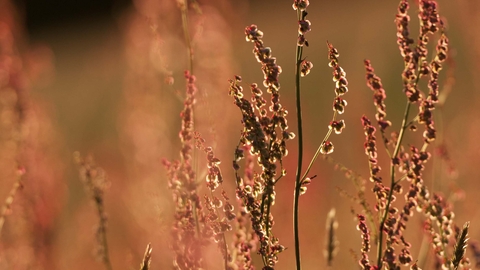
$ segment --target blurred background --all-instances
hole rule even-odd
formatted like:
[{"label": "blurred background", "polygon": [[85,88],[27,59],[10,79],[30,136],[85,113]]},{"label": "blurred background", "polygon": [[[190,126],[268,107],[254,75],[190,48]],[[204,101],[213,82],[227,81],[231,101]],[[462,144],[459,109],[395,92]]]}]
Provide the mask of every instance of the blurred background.
[{"label": "blurred background", "polygon": [[[146,245],[151,241],[153,249],[152,269],[170,269],[172,256],[168,243],[173,207],[162,159],[178,159],[180,146],[178,135],[185,88],[183,73],[189,64],[183,33],[180,11],[175,0],[17,1],[0,0],[0,91],[1,96],[0,201],[4,200],[17,180],[18,168],[27,169],[22,181],[24,188],[18,191],[1,232],[0,245],[0,269],[102,269],[103,265],[95,259],[95,227],[98,221],[94,207],[79,178],[72,156],[73,151],[92,156],[108,175],[109,187],[105,192],[110,255],[114,269],[138,269]],[[332,115],[333,83],[328,65],[326,40],[330,41],[340,52],[340,64],[346,72],[350,90],[345,97],[348,103],[344,117],[347,127],[342,134],[330,137],[336,148],[331,157],[364,177],[368,177],[368,162],[363,150],[364,137],[360,117],[364,114],[373,119],[375,111],[371,90],[366,86],[363,59],[370,59],[387,92],[387,118],[394,123],[391,131],[399,129],[405,103],[401,74],[404,64],[397,48],[395,18],[399,1],[330,1],[311,1],[308,11],[313,30],[306,35],[310,45],[303,53],[315,65],[310,74],[302,80],[305,153],[308,162],[323,138]],[[291,6],[293,1],[279,0],[246,1],[198,0],[202,14],[191,11],[190,24],[194,54],[193,68],[199,90],[196,108],[196,128],[222,161],[226,191],[234,198],[234,180],[230,165],[241,128],[240,114],[228,94],[228,79],[241,74],[246,86],[253,82],[262,83],[263,75],[252,53],[253,44],[245,42],[244,27],[255,23],[264,33],[264,43],[271,48],[283,72],[280,76],[282,104],[290,111],[290,129],[296,133],[294,79],[294,58],[297,32],[296,13]],[[438,140],[428,149],[433,155],[425,170],[425,179],[430,190],[444,194],[453,204],[458,227],[470,220],[470,238],[480,240],[480,212],[478,208],[480,145],[479,141],[480,53],[480,4],[477,0],[439,1],[439,12],[446,23],[450,46],[451,59],[441,74],[441,90],[449,93],[444,104],[435,111]],[[300,201],[300,218],[302,257],[305,269],[327,269],[324,256],[326,215],[331,208],[336,208],[340,249],[331,269],[352,269],[358,266],[350,251],[360,252],[361,240],[352,211],[358,213],[362,210],[347,198],[341,197],[336,187],[354,194],[354,185],[330,162],[318,160],[311,172],[318,175]],[[287,176],[277,184],[277,200],[273,210],[275,234],[288,249],[280,255],[277,269],[294,269],[294,253],[291,219],[296,158],[296,141],[291,141],[286,162]],[[412,257],[417,260],[423,235],[420,214],[409,222],[407,240],[413,242]],[[411,36],[418,34],[417,5],[411,1]],[[406,143],[420,146],[423,126],[418,132],[408,132]],[[387,174],[388,158],[379,144],[381,165]],[[208,269],[223,269],[212,262]],[[212,246],[212,256],[221,256]],[[258,267],[262,261],[255,257]]]}]

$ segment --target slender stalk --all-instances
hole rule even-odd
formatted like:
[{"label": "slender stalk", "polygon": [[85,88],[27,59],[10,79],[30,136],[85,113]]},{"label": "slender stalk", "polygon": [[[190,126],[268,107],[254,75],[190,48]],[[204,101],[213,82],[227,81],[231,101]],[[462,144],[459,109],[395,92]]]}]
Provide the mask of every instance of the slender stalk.
[{"label": "slender stalk", "polygon": [[193,210],[192,210],[194,218],[195,224],[195,228],[197,237],[200,237],[200,227],[198,219],[198,216],[196,208],[197,206],[195,202],[193,202]]},{"label": "slender stalk", "polygon": [[[306,170],[301,179],[302,180],[304,180],[307,176],[311,169],[314,163],[318,157],[320,155],[323,144],[327,141],[331,134],[333,130],[331,129],[329,129],[329,130],[324,138],[317,149]],[[333,119],[334,121],[338,112],[334,112]]]},{"label": "slender stalk", "polygon": [[396,146],[392,155],[392,158],[396,158],[400,149],[401,143],[403,139],[405,130],[406,130],[408,126],[407,123],[409,112],[411,106],[411,102],[407,101],[407,103],[404,114],[404,117],[402,121],[402,125],[397,142]]},{"label": "slender stalk", "polygon": [[[182,19],[182,25],[184,36],[185,41],[187,49],[188,61],[188,70],[191,75],[193,75],[193,57],[194,59],[193,49],[190,36],[188,14],[188,0],[184,0],[184,1],[180,3],[180,7]],[[194,201],[193,209],[193,213],[195,221],[196,234],[199,239],[201,235],[200,230],[199,220],[198,222],[197,206]],[[193,148],[193,163],[194,171],[198,173],[198,163],[197,152],[196,148]],[[192,104],[192,130],[194,130],[195,120],[194,108],[194,104]],[[197,178],[193,181],[197,182]]]},{"label": "slender stalk", "polygon": [[188,0],[184,0],[184,2],[180,4],[180,6],[182,17],[182,23],[183,31],[187,49],[187,53],[189,57],[188,69],[192,75],[193,71],[193,57],[194,59],[193,53],[193,49],[191,44],[191,40],[189,31],[188,20]]},{"label": "slender stalk", "polygon": [[226,254],[225,253],[224,262],[224,268],[227,270],[228,268],[228,248],[225,235],[223,232],[222,237],[222,239],[224,246]]},{"label": "slender stalk", "polygon": [[104,207],[103,203],[98,203],[98,198],[96,198],[96,205],[98,214],[100,218],[99,230],[100,242],[101,245],[103,249],[103,253],[104,253],[102,257],[103,263],[104,263],[107,270],[113,270],[109,256],[108,242],[107,239],[106,224]]},{"label": "slender stalk", "polygon": [[384,149],[385,147],[386,152],[390,159],[392,158],[392,156],[388,147],[387,140],[384,132],[383,130],[381,131],[382,141],[384,145]]},{"label": "slender stalk", "polygon": [[[394,189],[396,183],[395,178],[395,165],[392,163],[390,167],[391,184],[387,200],[387,204],[385,208],[384,213],[381,220],[379,228],[379,236],[377,248],[377,262],[378,270],[381,270],[382,266],[381,262],[382,262],[383,231],[388,214],[391,201]],[[407,122],[411,104],[408,100],[406,105],[401,127],[396,145],[394,151],[392,155],[392,159],[396,158],[399,152],[400,148],[404,135],[404,133],[407,128],[408,124]]]},{"label": "slender stalk", "polygon": [[374,221],[372,212],[365,198],[365,194],[359,182],[360,181],[366,182],[367,180],[360,175],[356,172],[350,169],[343,164],[335,161],[332,157],[328,156],[324,156],[324,160],[325,160],[331,164],[333,164],[335,168],[342,172],[351,172],[351,176],[344,176],[348,179],[352,180],[353,183],[358,192],[358,197],[360,201],[360,204],[365,212],[365,214],[369,223],[369,227],[371,228],[371,233],[374,235],[375,243],[378,239],[378,234],[377,236],[376,226]]},{"label": "slender stalk", "polygon": [[[301,265],[300,248],[299,237],[298,216],[299,200],[301,184],[301,177],[303,158],[303,137],[302,120],[300,79],[300,72],[302,57],[303,50],[303,46],[299,46],[297,43],[296,54],[295,84],[296,98],[296,110],[297,114],[298,134],[298,161],[297,165],[294,198],[293,222],[294,232],[295,246],[296,268],[297,270],[301,270]],[[297,9],[297,15],[298,21],[304,19],[301,11]]]},{"label": "slender stalk", "polygon": [[106,180],[106,173],[94,163],[92,157],[82,158],[79,152],[75,152],[73,156],[74,160],[78,167],[80,179],[84,185],[87,193],[91,198],[94,203],[99,219],[98,227],[96,233],[96,239],[98,243],[100,253],[99,254],[102,262],[107,270],[112,270],[111,260],[110,262],[107,235],[107,223],[108,221],[105,209],[104,196]]},{"label": "slender stalk", "polygon": [[417,257],[418,261],[417,264],[419,267],[423,269],[425,267],[426,261],[428,257],[430,248],[430,240],[426,234],[424,234],[420,247],[420,249]]}]

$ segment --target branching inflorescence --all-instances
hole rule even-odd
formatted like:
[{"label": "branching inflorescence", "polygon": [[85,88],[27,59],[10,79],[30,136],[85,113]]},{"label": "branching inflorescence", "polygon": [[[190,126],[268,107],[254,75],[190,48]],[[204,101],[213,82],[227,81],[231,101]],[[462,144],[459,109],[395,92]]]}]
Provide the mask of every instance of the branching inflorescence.
[{"label": "branching inflorescence", "polygon": [[[182,126],[179,135],[182,145],[179,161],[170,162],[164,159],[163,163],[167,170],[167,175],[169,179],[169,186],[172,191],[175,208],[174,224],[171,233],[173,238],[172,249],[175,254],[174,265],[175,269],[194,269],[203,268],[203,261],[202,248],[212,242],[216,242],[223,257],[225,269],[231,269],[232,258],[225,237],[225,232],[232,230],[231,221],[235,218],[234,209],[224,189],[221,193],[221,198],[214,193],[223,184],[223,177],[219,167],[220,161],[214,154],[213,149],[204,145],[205,141],[198,133],[193,131],[193,106],[197,89],[195,85],[195,77],[186,70],[185,75],[187,83],[186,97],[183,110],[180,115],[182,120]],[[198,191],[198,184],[196,180],[196,173],[192,166],[193,159],[192,154],[195,146],[206,154],[207,164],[206,185],[208,189],[208,195],[204,195],[203,202]]]},{"label": "branching inflorescence", "polygon": [[[202,234],[205,239],[212,239],[217,245],[224,259],[224,263],[225,269],[231,269],[232,258],[228,246],[226,242],[225,233],[232,230],[231,221],[235,219],[234,208],[230,202],[226,192],[222,188],[221,197],[216,196],[215,192],[223,183],[223,177],[219,167],[220,161],[214,154],[212,147],[208,147],[204,145],[204,139],[200,137],[200,134],[195,133],[196,147],[201,150],[206,154],[207,162],[207,170],[206,181],[209,191],[209,195],[204,195],[204,202],[207,212],[205,215],[205,225],[203,229]],[[223,209],[220,213],[219,209]]]},{"label": "branching inflorescence", "polygon": [[[409,35],[409,24],[410,18],[408,14],[409,4],[407,0],[402,0],[399,5],[396,19],[397,27],[397,43],[404,61],[405,68],[402,74],[404,91],[407,99],[407,104],[399,133],[393,133],[390,139],[385,135],[385,130],[392,125],[390,121],[386,120],[385,91],[369,60],[365,60],[366,76],[367,84],[374,93],[373,98],[376,109],[376,120],[381,132],[387,153],[391,159],[390,172],[390,186],[386,187],[382,181],[381,170],[377,161],[377,150],[375,133],[376,129],[365,115],[362,118],[366,139],[364,147],[369,160],[370,172],[370,179],[374,184],[373,191],[376,195],[377,201],[376,209],[379,214],[379,235],[377,243],[377,265],[372,267],[365,260],[365,255],[359,263],[364,269],[381,269],[384,265],[388,269],[399,269],[400,265],[409,265],[414,262],[410,252],[411,244],[405,240],[403,233],[411,216],[414,208],[423,213],[427,219],[425,227],[427,233],[431,235],[435,253],[440,264],[446,269],[452,269],[451,260],[460,263],[461,259],[449,259],[447,249],[452,233],[453,212],[450,205],[438,194],[431,196],[424,182],[422,173],[431,155],[427,150],[428,145],[435,140],[436,132],[432,113],[438,100],[438,75],[447,56],[448,40],[445,35],[442,22],[437,11],[437,3],[433,1],[421,0],[419,6],[420,34],[416,45],[412,48],[414,41]],[[420,148],[410,145],[408,154],[402,144],[407,128],[415,129],[414,122],[425,125],[423,136],[424,145]],[[435,57],[431,62],[427,61],[428,52],[427,46],[431,36],[440,31]],[[403,194],[402,181],[407,180],[410,186],[405,195],[405,204],[400,210],[393,206],[397,194]],[[429,91],[426,96],[419,87],[420,79],[429,76],[428,85]],[[412,103],[418,105],[418,115],[409,122],[409,115]],[[402,173],[404,177],[396,178],[396,171]],[[418,265],[414,263],[411,269],[419,269]],[[464,253],[459,251],[454,253],[462,257]],[[437,230],[431,223],[435,222]],[[391,144],[394,149],[388,149]]]},{"label": "branching inflorescence", "polygon": [[[245,28],[246,40],[254,43],[254,55],[261,64],[264,75],[264,85],[271,96],[270,105],[267,111],[265,107],[267,103],[263,96],[263,92],[257,84],[251,84],[252,99],[248,100],[244,96],[243,89],[239,84],[242,79],[238,76],[230,82],[230,94],[234,99],[234,104],[241,110],[243,129],[239,144],[235,152],[234,168],[236,173],[237,197],[241,199],[250,216],[253,229],[258,237],[260,246],[258,251],[262,256],[265,269],[273,269],[278,259],[276,255],[285,249],[272,233],[273,220],[271,209],[275,201],[275,185],[280,178],[286,174],[282,164],[283,157],[287,155],[286,141],[293,138],[294,134],[288,131],[288,126],[286,117],[288,113],[281,104],[279,91],[280,87],[278,77],[281,72],[281,67],[276,64],[276,58],[272,57],[270,48],[264,46],[262,41],[263,33],[254,25]],[[238,172],[240,168],[238,161],[244,158],[243,148],[247,145],[251,154],[257,157],[257,162],[261,172],[253,174],[253,184],[242,180]]]},{"label": "branching inflorescence", "polygon": [[190,269],[203,268],[203,263],[200,247],[205,244],[202,240],[202,231],[201,224],[205,223],[206,219],[200,202],[200,198],[197,191],[196,174],[192,166],[193,162],[192,152],[194,147],[193,114],[193,107],[197,90],[195,83],[195,77],[186,70],[185,77],[187,82],[186,93],[184,108],[181,114],[182,123],[179,135],[182,145],[180,153],[180,160],[171,162],[163,159],[163,164],[167,170],[167,174],[175,208],[174,222],[171,233],[172,237],[172,249],[175,254],[174,265],[177,269],[183,269],[186,267]]}]

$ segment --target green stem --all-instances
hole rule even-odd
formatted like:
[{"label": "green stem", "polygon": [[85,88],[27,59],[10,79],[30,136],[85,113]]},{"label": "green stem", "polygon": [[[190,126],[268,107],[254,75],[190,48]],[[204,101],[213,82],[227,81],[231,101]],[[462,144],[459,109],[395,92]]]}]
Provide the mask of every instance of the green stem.
[{"label": "green stem", "polygon": [[[381,270],[382,266],[382,255],[383,235],[383,231],[388,214],[396,181],[395,180],[395,166],[392,161],[390,168],[391,184],[387,200],[387,204],[385,208],[384,213],[381,220],[379,228],[379,236],[377,250],[377,264],[378,270]],[[394,151],[392,155],[392,160],[396,158],[399,152],[402,140],[403,140],[404,134],[407,127],[407,121],[410,109],[411,104],[408,100],[405,110],[401,128],[396,145]]]},{"label": "green stem", "polygon": [[[298,216],[299,200],[301,184],[301,175],[303,159],[303,143],[302,120],[301,100],[300,81],[300,67],[302,59],[303,47],[298,45],[297,44],[296,51],[296,59],[295,80],[296,102],[297,121],[298,127],[298,161],[296,173],[295,189],[294,194],[294,200],[293,221],[295,245],[296,269],[301,270],[301,265],[300,248],[299,237]],[[304,16],[303,16],[301,11],[297,9],[297,15],[298,21],[302,20]]]}]

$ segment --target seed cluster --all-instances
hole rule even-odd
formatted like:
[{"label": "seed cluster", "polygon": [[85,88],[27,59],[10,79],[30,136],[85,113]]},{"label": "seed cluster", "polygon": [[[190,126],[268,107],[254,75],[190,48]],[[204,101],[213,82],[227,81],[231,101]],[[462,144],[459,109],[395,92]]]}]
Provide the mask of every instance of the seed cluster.
[{"label": "seed cluster", "polygon": [[[193,107],[196,99],[195,96],[197,89],[195,83],[196,79],[195,76],[186,71],[184,75],[186,80],[186,95],[184,103],[184,107],[180,115],[182,121],[179,136],[182,146],[180,153],[180,160],[173,161],[163,160],[163,164],[167,171],[167,175],[175,208],[174,217],[171,233],[172,238],[171,247],[175,255],[173,263],[175,269],[192,269],[203,268],[203,261],[201,253],[201,247],[207,244],[203,239],[200,229],[201,224],[204,225],[206,219],[197,190],[196,174],[192,166],[193,159],[192,152],[194,147],[193,114]],[[201,226],[207,230],[206,226]]]},{"label": "seed cluster", "polygon": [[292,6],[294,10],[298,10],[301,14],[300,20],[298,22],[298,34],[297,45],[300,46],[309,46],[309,44],[306,38],[305,39],[305,34],[310,31],[311,31],[311,23],[310,21],[305,19],[305,18],[307,14],[306,10],[309,5],[309,0],[294,0],[294,2]]},{"label": "seed cluster", "polygon": [[[272,234],[273,219],[271,208],[275,200],[275,183],[286,174],[281,160],[287,155],[286,141],[294,138],[294,134],[288,131],[288,126],[286,117],[288,113],[281,105],[280,101],[278,76],[281,72],[281,67],[276,64],[276,58],[272,57],[270,48],[264,46],[262,40],[263,34],[254,24],[245,28],[246,40],[254,43],[253,53],[260,64],[264,75],[264,85],[271,96],[268,111],[265,107],[267,103],[263,96],[263,92],[256,83],[250,85],[252,96],[250,100],[244,97],[243,89],[240,85],[241,77],[237,76],[230,83],[230,94],[234,100],[234,104],[241,110],[243,128],[239,145],[236,150],[233,165],[236,172],[237,182],[237,198],[243,201],[247,212],[249,213],[251,222],[260,244],[258,251],[262,256],[264,264],[264,269],[272,269],[278,260],[277,255],[285,249]],[[253,173],[253,181],[244,181],[239,175],[240,166],[238,162],[245,158],[244,151],[246,146],[250,154],[256,157],[261,173]]]},{"label": "seed cluster", "polygon": [[[180,115],[182,120],[181,129],[179,135],[182,146],[180,153],[180,160],[171,162],[163,159],[163,164],[167,170],[167,174],[169,181],[169,187],[172,191],[173,199],[175,207],[174,222],[171,233],[172,237],[172,249],[175,254],[174,263],[174,269],[194,269],[203,268],[202,248],[212,242],[217,243],[226,263],[231,261],[230,253],[225,240],[225,232],[232,230],[230,223],[235,218],[234,209],[226,193],[222,189],[221,196],[214,195],[223,182],[223,177],[219,167],[220,161],[214,154],[213,149],[204,145],[204,139],[193,130],[193,107],[195,103],[195,96],[197,89],[195,84],[196,78],[186,70],[185,74],[186,84],[186,95],[183,109]],[[196,174],[192,166],[193,159],[192,154],[195,146],[206,154],[207,162],[206,186],[209,190],[209,195],[204,195],[203,202],[198,193],[198,183],[196,179]]]},{"label": "seed cluster", "polygon": [[[332,79],[335,84],[335,90],[334,88],[335,96],[334,101],[332,107],[334,112],[332,121],[330,122],[328,127],[330,131],[328,134],[332,131],[336,134],[341,134],[346,125],[344,120],[336,120],[338,114],[343,114],[347,105],[347,101],[342,98],[348,91],[348,82],[346,78],[346,73],[340,65],[339,66],[338,60],[339,54],[337,49],[331,44],[327,41],[329,64],[328,64],[333,70],[333,75]],[[329,154],[334,151],[334,147],[333,143],[327,140],[329,136],[329,134],[321,146],[320,151],[323,154]]]},{"label": "seed cluster", "polygon": [[378,124],[382,133],[383,134],[387,128],[391,126],[391,122],[386,119],[386,106],[384,102],[386,98],[386,94],[382,84],[381,80],[374,72],[374,70],[369,60],[365,60],[364,63],[366,71],[367,86],[374,92],[373,97],[375,107],[377,112],[375,116]]},{"label": "seed cluster", "polygon": [[371,245],[370,244],[370,233],[368,228],[365,222],[366,221],[365,216],[358,214],[360,215],[357,215],[358,222],[357,229],[361,232],[362,244],[361,252],[362,254],[362,258],[359,262],[360,266],[364,269],[368,270],[373,269],[371,265],[370,264],[368,257],[368,253],[370,250]]},{"label": "seed cluster", "polygon": [[[256,243],[258,243],[258,238],[256,233],[248,228],[251,227],[249,213],[244,201],[242,198],[237,196],[237,200],[239,208],[235,223],[236,227],[234,235],[232,255],[233,255],[233,262],[238,270],[253,270],[254,268],[251,256],[251,252],[256,249]],[[255,162],[254,155],[250,154],[250,145],[245,145],[242,150],[242,154],[247,152],[247,156],[245,157],[244,176],[242,179],[244,185],[253,187],[255,182],[254,177],[254,168]]]},{"label": "seed cluster", "polygon": [[226,192],[222,189],[220,198],[215,193],[218,187],[222,185],[223,181],[223,177],[219,167],[220,161],[214,154],[212,147],[208,147],[204,145],[205,140],[201,137],[199,133],[195,133],[195,144],[197,148],[201,150],[206,154],[207,164],[207,171],[206,182],[209,189],[209,195],[204,195],[204,204],[207,211],[205,215],[205,226],[203,229],[202,233],[206,239],[212,239],[218,246],[227,264],[232,261],[231,255],[225,239],[225,233],[232,230],[231,222],[236,218],[236,214],[234,212],[234,206],[231,204]]},{"label": "seed cluster", "polygon": [[[373,98],[376,109],[376,119],[387,147],[390,142],[396,146],[392,155],[387,148],[387,152],[391,157],[391,187],[385,187],[380,176],[381,169],[378,165],[375,129],[368,118],[364,116],[362,118],[366,139],[364,146],[365,152],[369,159],[370,171],[370,179],[374,184],[373,190],[377,198],[376,210],[383,213],[379,228],[380,239],[378,244],[383,245],[383,236],[385,235],[385,248],[380,251],[379,265],[369,268],[367,261],[359,263],[366,269],[380,268],[384,266],[388,269],[400,269],[400,265],[412,265],[410,269],[419,269],[412,258],[410,250],[411,245],[404,237],[403,233],[407,227],[407,222],[413,214],[415,208],[426,216],[425,230],[431,237],[438,264],[445,269],[451,269],[451,261],[462,262],[467,265],[468,261],[464,257],[461,248],[457,252],[459,259],[448,259],[447,250],[453,231],[453,213],[451,207],[439,193],[431,195],[424,183],[422,174],[426,163],[432,155],[426,150],[429,143],[435,140],[435,131],[432,111],[438,101],[438,75],[447,56],[448,48],[448,40],[443,32],[439,38],[434,59],[429,64],[426,60],[428,52],[427,45],[431,35],[443,29],[443,24],[438,14],[436,1],[419,0],[420,34],[416,45],[413,49],[409,46],[414,44],[414,40],[410,38],[408,26],[410,19],[407,13],[409,6],[408,0],[401,0],[399,5],[396,19],[397,27],[397,42],[406,67],[402,74],[404,81],[404,89],[408,102],[418,104],[419,112],[414,121],[425,125],[424,144],[421,149],[411,145],[408,153],[400,143],[409,125],[414,130],[413,122],[407,125],[407,113],[400,133],[392,133],[391,141],[386,140],[384,130],[391,125],[391,121],[386,120],[385,91],[369,60],[365,60],[367,86],[374,92]],[[409,184],[409,188],[405,195],[405,202],[402,208],[398,209],[393,205],[396,199],[396,194],[403,194],[401,182],[404,178]],[[418,86],[419,78],[430,76],[428,83],[429,93],[425,98]],[[397,170],[404,175],[400,180],[395,180],[395,172]]]}]

